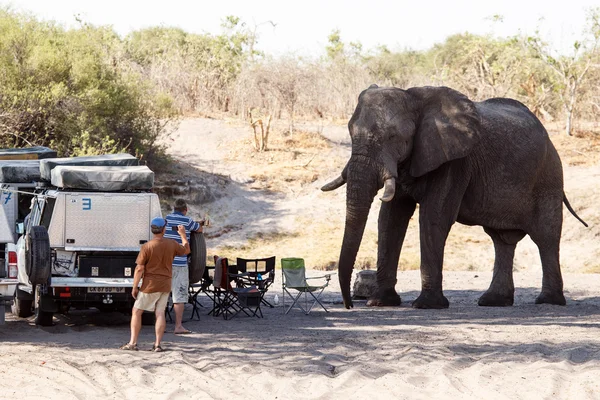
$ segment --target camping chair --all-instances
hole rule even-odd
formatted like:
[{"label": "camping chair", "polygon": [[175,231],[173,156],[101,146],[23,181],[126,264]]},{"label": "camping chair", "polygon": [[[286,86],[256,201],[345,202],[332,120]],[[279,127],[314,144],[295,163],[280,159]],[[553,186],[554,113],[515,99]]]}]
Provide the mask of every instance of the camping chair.
[{"label": "camping chair", "polygon": [[199,312],[201,307],[204,307],[199,300],[198,296],[202,293],[205,293],[214,304],[214,296],[211,291],[210,287],[213,281],[209,274],[209,267],[207,266],[204,270],[202,278],[199,282],[191,283],[189,287],[189,297],[188,301],[192,306],[192,312],[190,320],[193,320],[195,315],[200,321],[200,316]]},{"label": "camping chair", "polygon": [[[317,302],[326,312],[329,312],[320,300],[320,296],[328,285],[331,278],[331,274],[327,274],[323,276],[313,277],[306,277],[306,271],[303,258],[283,258],[281,261],[282,271],[283,307],[286,315],[295,306],[299,307],[307,316]],[[308,280],[325,279],[324,283],[320,285],[309,285]],[[292,304],[286,309],[285,301],[286,295],[292,300]],[[298,301],[303,293],[304,295],[304,305]],[[296,290],[297,294],[292,294],[289,290]]]},{"label": "camping chair", "polygon": [[271,308],[275,307],[273,305],[264,299],[264,295],[273,283],[275,278],[276,256],[271,256],[273,257],[252,259],[237,258],[237,268],[243,276],[239,281],[240,285],[243,287],[254,287],[258,288],[261,294],[261,303]]},{"label": "camping chair", "polygon": [[236,295],[231,284],[231,279],[230,274],[236,274],[237,270],[236,266],[229,266],[227,258],[221,258],[217,256],[214,256],[215,262],[215,269],[213,283],[213,308],[209,313],[209,315],[218,316],[223,315],[224,319],[227,319],[238,312],[240,307],[238,305]]}]

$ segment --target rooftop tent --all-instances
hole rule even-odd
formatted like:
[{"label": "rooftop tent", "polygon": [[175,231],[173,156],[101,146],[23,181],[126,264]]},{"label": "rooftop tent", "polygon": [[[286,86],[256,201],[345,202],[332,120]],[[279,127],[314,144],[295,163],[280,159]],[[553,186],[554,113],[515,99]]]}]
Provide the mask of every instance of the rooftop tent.
[{"label": "rooftop tent", "polygon": [[94,156],[75,157],[67,158],[55,158],[45,159],[40,161],[40,170],[41,178],[46,181],[50,181],[52,176],[51,173],[53,169],[57,166],[118,166],[122,167],[127,166],[139,166],[139,161],[133,156],[126,153],[114,154]]},{"label": "rooftop tent", "polygon": [[57,158],[57,152],[46,147],[36,146],[37,147],[22,148],[18,148],[0,149],[0,160],[33,160],[51,158]]},{"label": "rooftop tent", "polygon": [[0,159],[0,183],[30,183],[40,181],[40,160],[4,160]]},{"label": "rooftop tent", "polygon": [[154,173],[147,166],[118,166],[114,167],[106,166],[56,166],[51,173],[51,184],[59,188],[65,188],[85,190],[105,191],[148,190],[153,187],[154,179]]}]

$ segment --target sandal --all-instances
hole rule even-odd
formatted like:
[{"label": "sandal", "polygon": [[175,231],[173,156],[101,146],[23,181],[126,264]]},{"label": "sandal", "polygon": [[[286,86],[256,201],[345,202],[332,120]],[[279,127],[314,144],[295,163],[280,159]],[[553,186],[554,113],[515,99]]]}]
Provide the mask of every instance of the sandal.
[{"label": "sandal", "polygon": [[154,352],[163,352],[163,350],[161,346],[159,344],[158,346],[154,345],[153,346],[151,351]]},{"label": "sandal", "polygon": [[134,351],[138,351],[139,349],[138,350],[137,344],[133,344],[127,343],[119,347],[119,349],[124,350]]}]

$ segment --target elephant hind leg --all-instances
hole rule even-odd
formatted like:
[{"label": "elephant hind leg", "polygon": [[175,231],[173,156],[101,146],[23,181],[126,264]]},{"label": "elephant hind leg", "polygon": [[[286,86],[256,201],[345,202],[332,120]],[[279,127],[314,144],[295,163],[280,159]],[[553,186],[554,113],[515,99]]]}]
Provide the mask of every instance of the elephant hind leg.
[{"label": "elephant hind leg", "polygon": [[565,305],[566,301],[563,292],[563,282],[560,267],[559,255],[560,245],[560,239],[562,227],[562,204],[557,201],[551,206],[547,204],[546,212],[542,214],[543,218],[537,219],[540,221],[536,227],[535,225],[529,235],[538,247],[541,259],[543,275],[542,282],[542,289],[540,294],[536,299],[535,303],[540,304],[545,303],[559,305]]},{"label": "elephant hind leg", "polygon": [[516,245],[525,235],[525,232],[518,230],[498,230],[484,227],[485,232],[492,238],[495,249],[495,258],[493,276],[492,281],[489,288],[480,298],[478,302],[479,306],[512,306],[514,302],[513,262]]}]

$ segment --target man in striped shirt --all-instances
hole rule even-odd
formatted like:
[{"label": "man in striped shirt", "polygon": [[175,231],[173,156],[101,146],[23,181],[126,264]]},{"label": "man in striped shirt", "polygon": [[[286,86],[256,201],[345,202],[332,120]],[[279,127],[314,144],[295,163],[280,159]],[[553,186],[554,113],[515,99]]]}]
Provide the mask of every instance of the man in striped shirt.
[{"label": "man in striped shirt", "polygon": [[[184,307],[188,300],[189,275],[187,259],[187,256],[178,256],[173,259],[172,292],[175,314],[175,325],[174,334],[186,334],[192,332],[183,327],[182,323]],[[174,206],[174,211],[165,218],[167,222],[167,228],[164,237],[175,240],[181,244],[181,239],[177,233],[173,228],[181,225],[185,226],[186,236],[189,242],[190,238],[190,232],[202,232],[202,227],[203,221],[197,222],[186,215],[188,210],[185,200],[181,199],[176,199]]]}]

